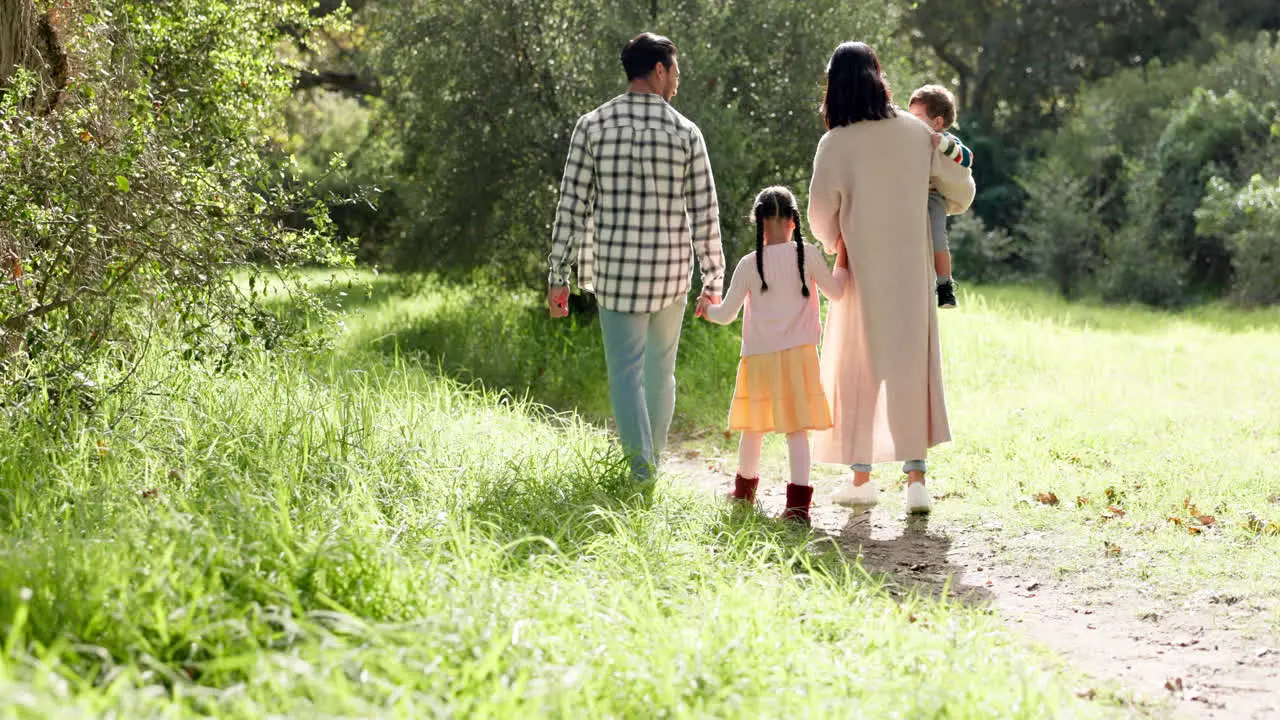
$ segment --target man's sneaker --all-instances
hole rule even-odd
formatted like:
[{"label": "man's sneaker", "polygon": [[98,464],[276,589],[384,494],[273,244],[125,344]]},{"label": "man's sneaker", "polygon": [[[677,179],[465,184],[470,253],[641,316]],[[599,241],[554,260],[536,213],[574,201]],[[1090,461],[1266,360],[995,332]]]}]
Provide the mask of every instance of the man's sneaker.
[{"label": "man's sneaker", "polygon": [[936,290],[938,298],[938,307],[948,309],[957,307],[957,302],[954,290],[954,284],[951,280],[943,283],[939,283]]}]

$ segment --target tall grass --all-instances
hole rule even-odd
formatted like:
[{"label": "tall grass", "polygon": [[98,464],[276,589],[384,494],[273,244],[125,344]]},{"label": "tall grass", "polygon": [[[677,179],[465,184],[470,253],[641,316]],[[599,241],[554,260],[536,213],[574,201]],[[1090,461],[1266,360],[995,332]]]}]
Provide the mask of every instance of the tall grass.
[{"label": "tall grass", "polygon": [[[112,399],[76,425],[56,432],[37,415],[0,425],[0,695],[0,717],[259,717],[282,716],[349,717],[1086,717],[1107,715],[1107,706],[1076,699],[1073,677],[1050,658],[1020,644],[984,612],[945,601],[894,598],[845,557],[803,533],[665,485],[637,493],[601,428],[564,409],[600,393],[587,327],[541,325],[525,302],[500,299],[481,312],[464,291],[435,288],[408,296],[346,293],[348,336],[331,352],[309,358],[258,356],[228,375],[157,363],[142,374],[158,391],[129,408]],[[441,369],[486,380],[486,391],[440,375]],[[548,360],[524,355],[555,343]],[[530,403],[526,397],[556,401],[559,411]],[[695,330],[687,351],[706,352]],[[463,316],[495,334],[469,332]]]},{"label": "tall grass", "polygon": [[[1209,306],[1178,313],[1065,301],[1035,288],[1000,287],[965,291],[959,311],[941,311],[946,388],[955,441],[931,454],[934,494],[948,497],[938,517],[965,527],[1001,527],[1006,543],[1022,557],[1090,585],[1154,583],[1155,595],[1235,595],[1280,615],[1280,575],[1270,569],[1280,565],[1280,359],[1280,312]],[[381,279],[351,283],[350,293],[364,292],[369,312],[351,339],[355,347],[371,345],[425,359],[457,377],[476,379],[607,425],[608,403],[598,324],[590,316],[551,321],[533,293],[404,285]],[[722,435],[738,354],[739,333],[688,317],[681,342],[675,432],[732,465],[735,438]],[[779,443],[769,443],[765,461],[766,480],[786,481],[785,457]],[[818,468],[820,491],[845,480],[840,468]],[[1042,506],[1034,497],[1053,492],[1060,504]],[[883,480],[894,481],[897,468],[885,468]],[[1063,549],[1047,560],[1045,545]],[[1195,516],[1212,517],[1212,525],[1202,527]]]}]

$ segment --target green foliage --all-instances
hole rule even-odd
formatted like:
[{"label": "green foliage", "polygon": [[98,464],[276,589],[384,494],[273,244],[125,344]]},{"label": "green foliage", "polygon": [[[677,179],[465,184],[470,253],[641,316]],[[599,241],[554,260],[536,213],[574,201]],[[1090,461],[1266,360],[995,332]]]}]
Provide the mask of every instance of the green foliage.
[{"label": "green foliage", "polygon": [[1280,180],[1268,183],[1261,175],[1254,175],[1244,187],[1236,188],[1223,178],[1215,177],[1209,183],[1209,192],[1196,214],[1198,233],[1219,240],[1230,254],[1234,272],[1233,292],[1238,299],[1247,304],[1270,304],[1280,302]]},{"label": "green foliage", "polygon": [[990,228],[976,213],[967,213],[950,219],[949,244],[957,277],[973,282],[990,283],[1015,279],[1027,273],[1027,252],[1018,239],[1002,228]]},{"label": "green foliage", "polygon": [[817,0],[663,5],[657,12],[642,2],[623,5],[592,0],[540,0],[513,4],[491,0],[460,4],[416,0],[370,7],[371,67],[384,80],[385,118],[400,158],[392,191],[408,211],[395,222],[393,258],[408,266],[440,268],[492,265],[498,274],[527,281],[541,277],[569,134],[576,117],[625,90],[625,77],[617,56],[628,38],[645,28],[671,36],[681,51],[682,84],[674,106],[701,126],[708,142],[731,252],[753,193],[767,184],[784,183],[803,191],[822,126],[816,112],[826,58],[838,42],[853,36],[873,42],[889,61],[899,61],[889,37],[894,15],[889,2],[839,6]]},{"label": "green foliage", "polygon": [[1229,281],[1230,261],[1222,244],[1195,234],[1194,213],[1205,193],[1208,180],[1217,175],[1239,180],[1250,175],[1267,151],[1264,144],[1277,106],[1260,107],[1234,89],[1221,96],[1197,87],[1190,100],[1170,121],[1155,147],[1156,173],[1154,212],[1146,216],[1149,243],[1155,253],[1170,248],[1176,257],[1188,259],[1187,282],[1193,285],[1208,285],[1213,292],[1225,289]]},{"label": "green foliage", "polygon": [[[131,2],[124,0],[88,0],[61,16],[75,73],[59,110],[46,117],[30,117],[16,102],[33,76],[21,76],[0,103],[0,240],[6,255],[5,282],[0,291],[0,321],[9,337],[9,351],[1,362],[6,391],[17,396],[118,385],[128,380],[159,326],[171,326],[184,340],[177,350],[190,360],[228,358],[253,341],[273,347],[285,334],[277,319],[257,304],[262,272],[284,272],[298,264],[343,262],[346,254],[333,242],[330,222],[312,187],[295,183],[293,170],[271,154],[268,142],[292,83],[293,70],[278,60],[277,49],[289,27],[303,33],[313,22],[301,3],[254,0]],[[237,272],[251,275],[247,287],[236,284]]]},{"label": "green foliage", "polygon": [[1071,176],[1062,158],[1052,156],[1039,163],[1024,183],[1029,200],[1021,232],[1026,237],[1033,266],[1040,276],[1051,281],[1063,296],[1070,297],[1078,293],[1083,283],[1093,272],[1102,240],[1103,229],[1098,209],[1106,200],[1090,192],[1085,179]]},{"label": "green foliage", "polygon": [[1280,88],[1280,48],[1274,36],[1265,34],[1253,40],[1225,47],[1207,64],[1188,62],[1166,66],[1155,62],[1142,69],[1121,72],[1083,91],[1073,114],[1061,128],[1045,138],[1042,157],[1024,173],[1021,183],[1028,196],[1028,207],[1020,228],[1034,247],[1074,249],[1056,256],[1040,251],[1042,273],[1065,292],[1100,290],[1106,298],[1169,306],[1225,294],[1232,288],[1234,262],[1223,238],[1197,232],[1195,214],[1205,196],[1208,181],[1215,176],[1236,185],[1280,162],[1280,139],[1270,129],[1280,118],[1273,100]]}]

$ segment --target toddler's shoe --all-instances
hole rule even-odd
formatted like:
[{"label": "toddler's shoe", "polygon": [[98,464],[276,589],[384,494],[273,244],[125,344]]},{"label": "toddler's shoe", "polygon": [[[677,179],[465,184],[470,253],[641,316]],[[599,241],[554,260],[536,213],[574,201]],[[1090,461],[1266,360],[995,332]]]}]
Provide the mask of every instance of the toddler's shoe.
[{"label": "toddler's shoe", "polygon": [[851,482],[846,484],[831,497],[831,502],[838,505],[849,506],[864,506],[873,505],[878,502],[878,492],[873,481],[860,486],[854,486]]},{"label": "toddler's shoe", "polygon": [[810,525],[810,510],[813,493],[813,487],[789,483],[786,489],[786,507],[781,516],[782,520],[796,522],[806,526]]},{"label": "toddler's shoe", "polygon": [[954,282],[948,280],[947,282],[938,284],[936,289],[938,300],[938,308],[951,309],[957,307],[957,302],[954,290]]},{"label": "toddler's shoe", "polygon": [[927,487],[924,483],[908,483],[905,491],[906,509],[909,514],[924,514],[930,512],[932,503]]},{"label": "toddler's shoe", "polygon": [[727,495],[727,499],[731,501],[738,501],[754,505],[756,492],[759,481],[759,477],[749,479],[737,474],[735,477],[735,484],[734,491]]}]

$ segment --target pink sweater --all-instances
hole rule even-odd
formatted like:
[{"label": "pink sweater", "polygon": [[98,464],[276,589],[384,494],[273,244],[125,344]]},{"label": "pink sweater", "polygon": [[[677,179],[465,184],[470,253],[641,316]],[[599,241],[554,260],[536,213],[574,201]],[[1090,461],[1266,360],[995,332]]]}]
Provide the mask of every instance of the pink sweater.
[{"label": "pink sweater", "polygon": [[764,354],[800,346],[819,344],[821,337],[818,290],[834,301],[842,297],[848,284],[848,270],[839,267],[833,273],[821,251],[813,245],[805,245],[805,272],[808,277],[809,297],[803,297],[795,243],[765,245],[763,252],[764,275],[770,285],[767,292],[761,292],[761,279],[757,270],[755,251],[743,257],[734,270],[731,283],[722,303],[707,307],[706,318],[721,325],[732,323],[745,303],[745,317],[742,334],[741,356]]}]

